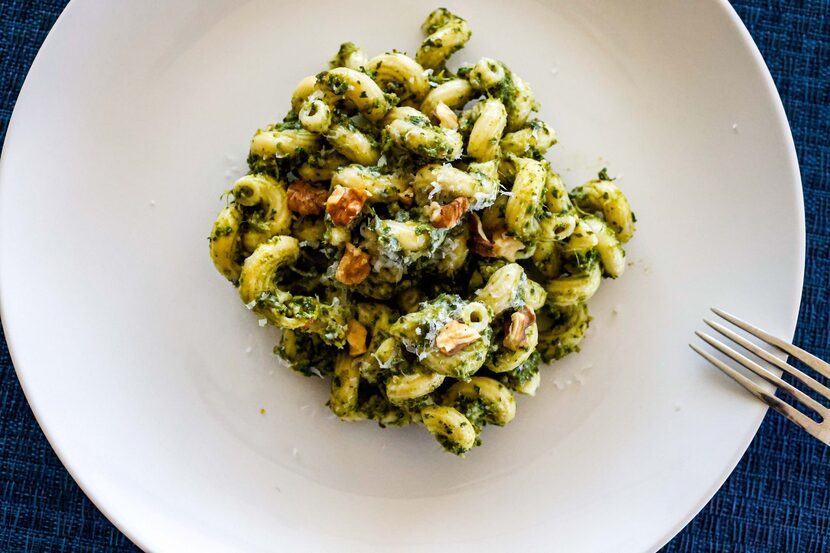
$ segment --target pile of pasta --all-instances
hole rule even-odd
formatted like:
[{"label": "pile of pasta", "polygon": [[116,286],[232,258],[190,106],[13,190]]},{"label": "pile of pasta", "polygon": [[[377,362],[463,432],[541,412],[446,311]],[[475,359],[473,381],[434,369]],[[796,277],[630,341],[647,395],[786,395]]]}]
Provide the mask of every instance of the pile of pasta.
[{"label": "pile of pasta", "polygon": [[257,131],[250,144],[249,173],[235,183],[210,235],[211,256],[217,269],[238,288],[242,300],[261,320],[284,330],[275,351],[300,373],[331,377],[330,409],[343,420],[375,420],[382,426],[421,423],[446,450],[461,456],[479,443],[482,428],[488,424],[503,426],[515,418],[515,393],[534,395],[540,383],[539,367],[578,349],[589,322],[586,301],[595,293],[603,277],[620,277],[626,265],[622,244],[633,236],[635,219],[625,196],[606,172],[569,192],[543,155],[557,141],[553,129],[532,115],[539,108],[529,85],[499,60],[485,58],[451,72],[446,61],[472,37],[466,21],[443,8],[429,13],[421,28],[426,37],[413,58],[396,51],[369,58],[352,43],[343,44],[326,71],[303,79],[294,91],[286,118]]}]

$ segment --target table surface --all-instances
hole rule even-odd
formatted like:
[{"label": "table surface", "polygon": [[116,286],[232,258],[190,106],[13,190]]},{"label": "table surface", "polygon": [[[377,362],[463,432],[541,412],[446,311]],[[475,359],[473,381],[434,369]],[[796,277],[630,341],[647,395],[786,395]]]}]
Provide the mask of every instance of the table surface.
[{"label": "table surface", "polygon": [[[761,50],[779,90],[790,121],[802,171],[807,235],[807,254],[804,290],[795,343],[830,360],[830,143],[830,0],[731,0]],[[705,509],[665,547],[664,552],[755,551],[817,552],[830,551],[830,450],[770,411],[741,463]],[[66,472],[41,432],[22,393],[4,339],[0,333],[0,551],[101,552],[137,551],[136,547],[104,518]],[[67,1],[63,0],[0,0],[0,144],[4,140],[8,122],[23,80],[41,44]]]}]

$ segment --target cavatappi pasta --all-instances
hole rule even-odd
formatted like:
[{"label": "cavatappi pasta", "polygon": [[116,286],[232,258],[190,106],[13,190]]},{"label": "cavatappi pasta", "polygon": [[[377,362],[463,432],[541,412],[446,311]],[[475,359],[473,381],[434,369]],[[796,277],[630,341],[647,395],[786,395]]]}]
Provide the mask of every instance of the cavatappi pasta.
[{"label": "cavatappi pasta", "polygon": [[413,57],[397,51],[370,57],[354,43],[343,43],[325,70],[301,80],[292,94],[288,115],[254,133],[248,155],[249,174],[235,182],[210,234],[210,253],[217,270],[237,287],[243,303],[261,319],[283,330],[276,352],[298,372],[330,377],[330,409],[344,421],[373,420],[382,425],[422,424],[448,452],[461,456],[479,444],[484,425],[504,426],[516,416],[515,393],[535,395],[543,366],[577,350],[590,321],[586,304],[605,277],[618,278],[626,267],[623,245],[633,236],[635,219],[626,197],[604,170],[595,179],[569,191],[544,155],[557,141],[554,130],[532,114],[539,108],[531,87],[500,60],[486,58],[452,71],[446,63],[472,36],[467,22],[443,8],[431,12],[421,27],[425,37]]}]

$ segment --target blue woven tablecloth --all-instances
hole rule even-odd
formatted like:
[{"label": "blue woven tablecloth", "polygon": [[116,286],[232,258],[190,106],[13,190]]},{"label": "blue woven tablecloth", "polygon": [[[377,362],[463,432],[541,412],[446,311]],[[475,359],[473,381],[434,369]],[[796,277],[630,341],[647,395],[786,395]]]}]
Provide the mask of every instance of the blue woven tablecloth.
[{"label": "blue woven tablecloth", "polygon": [[[769,0],[732,0],[764,56],[783,99],[797,147],[803,179],[807,235],[807,258],[804,291],[795,342],[826,359],[830,358],[830,144],[830,0],[773,1]],[[664,549],[668,552],[830,552],[830,450],[771,411],[736,471],[701,514]],[[137,551],[136,547],[108,522],[79,489],[58,460],[31,414],[13,369],[4,338],[0,339],[0,552],[88,552]],[[62,0],[29,1],[0,0],[0,140],[2,144],[14,103],[35,54],[66,2]]]}]

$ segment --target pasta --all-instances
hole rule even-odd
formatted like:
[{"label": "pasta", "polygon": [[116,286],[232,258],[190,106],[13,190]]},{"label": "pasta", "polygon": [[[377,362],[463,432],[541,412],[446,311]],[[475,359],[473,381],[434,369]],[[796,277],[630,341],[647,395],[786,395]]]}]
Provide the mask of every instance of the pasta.
[{"label": "pasta", "polygon": [[344,43],[322,71],[301,80],[292,93],[288,115],[254,133],[248,152],[249,173],[233,183],[209,236],[211,258],[217,270],[236,287],[243,303],[259,320],[282,330],[275,352],[299,373],[330,379],[329,409],[343,421],[375,420],[381,427],[421,424],[446,451],[462,457],[480,443],[485,425],[505,426],[517,415],[515,394],[536,395],[545,365],[578,350],[590,321],[587,304],[605,278],[620,278],[626,267],[624,244],[632,238],[636,220],[626,197],[606,171],[570,192],[544,154],[558,142],[554,130],[532,114],[540,108],[529,85],[500,60],[486,58],[451,71],[447,62],[472,37],[468,23],[442,7],[429,14],[421,27],[425,38],[413,58],[398,50],[370,57],[352,42]]}]

